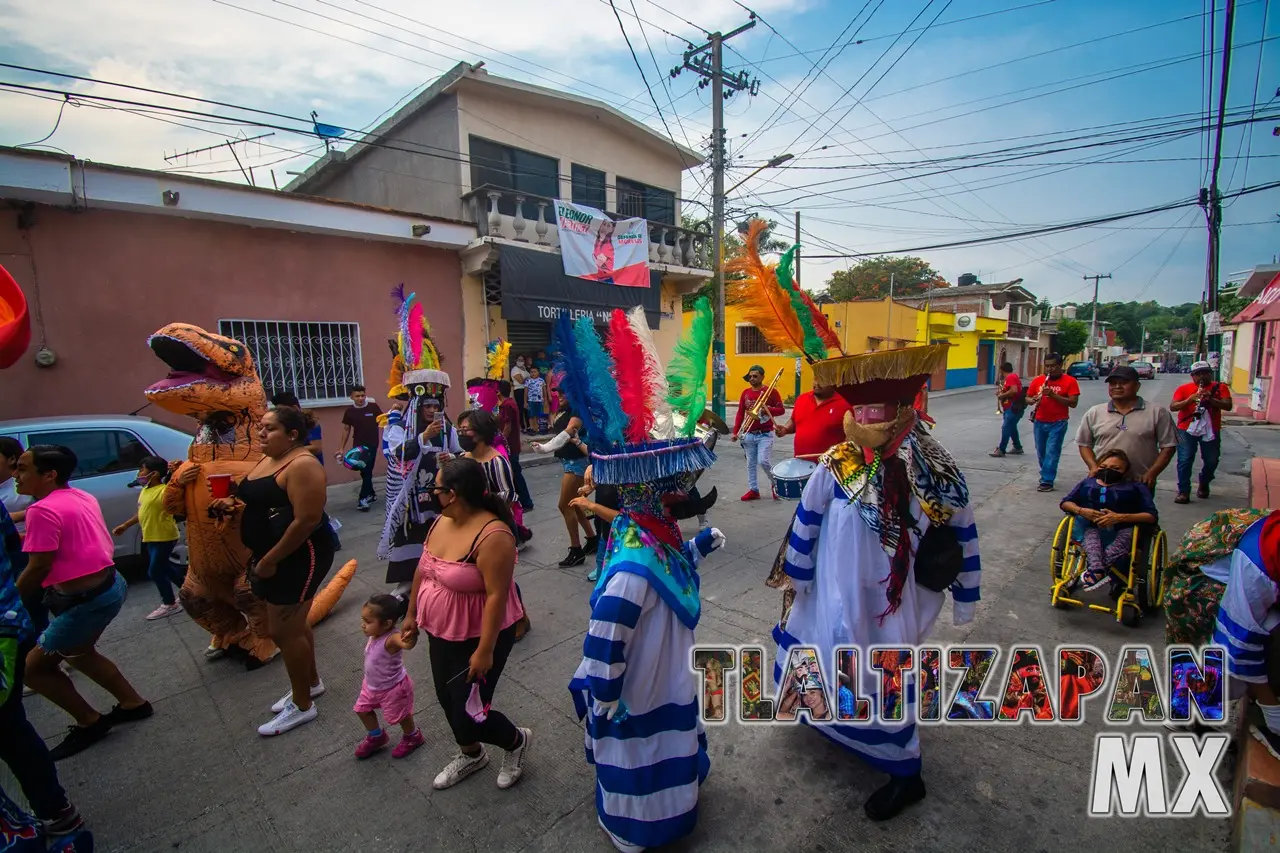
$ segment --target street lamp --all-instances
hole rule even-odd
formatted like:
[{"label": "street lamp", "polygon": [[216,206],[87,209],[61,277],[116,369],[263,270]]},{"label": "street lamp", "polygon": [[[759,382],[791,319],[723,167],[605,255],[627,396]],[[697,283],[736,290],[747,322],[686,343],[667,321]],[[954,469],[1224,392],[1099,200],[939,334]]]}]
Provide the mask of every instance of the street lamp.
[{"label": "street lamp", "polygon": [[[724,199],[747,181],[767,168],[774,168],[794,158],[793,154],[787,153],[772,158],[762,166],[753,171],[722,195],[713,196],[713,253],[715,265],[714,274],[718,283],[714,330],[713,355],[713,396],[712,405],[714,413],[723,419],[726,411],[725,390],[726,383],[725,378],[726,371],[725,360],[726,345],[725,340],[725,303],[723,274],[724,258],[723,238],[724,222]],[[722,179],[723,172],[718,172],[717,177]]]}]

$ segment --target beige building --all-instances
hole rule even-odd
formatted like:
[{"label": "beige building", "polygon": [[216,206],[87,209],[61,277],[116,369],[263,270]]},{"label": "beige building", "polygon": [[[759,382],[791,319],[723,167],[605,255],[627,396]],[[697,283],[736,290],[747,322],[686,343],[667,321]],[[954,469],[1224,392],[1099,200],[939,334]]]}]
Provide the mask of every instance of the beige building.
[{"label": "beige building", "polygon": [[[1044,354],[1040,331],[1041,322],[1036,296],[1023,286],[1021,278],[1009,282],[988,284],[976,283],[937,289],[926,295],[898,298],[903,302],[922,309],[927,303],[932,311],[949,313],[959,318],[969,317],[972,329],[982,328],[978,321],[1003,321],[1003,330],[979,346],[973,381],[966,381],[968,377],[960,377],[962,384],[986,384],[995,382],[1000,364],[1008,360],[1020,376],[1036,375],[1040,371]],[[949,380],[948,387],[960,387]],[[956,331],[964,330],[958,325]]]},{"label": "beige building", "polygon": [[[643,305],[661,351],[669,352],[681,329],[681,296],[702,286],[711,276],[705,234],[680,229],[680,191],[682,171],[702,163],[702,157],[603,102],[491,75],[480,65],[460,64],[430,85],[353,147],[325,155],[285,188],[290,191],[415,212],[475,224],[479,237],[462,252],[463,366],[450,369],[456,380],[483,375],[485,348],[495,337],[510,340],[516,353],[547,348],[554,320],[562,313],[591,313],[600,321],[613,309]],[[649,224],[651,287],[623,287],[564,276],[552,201],[564,199],[627,217],[644,217]]]}]

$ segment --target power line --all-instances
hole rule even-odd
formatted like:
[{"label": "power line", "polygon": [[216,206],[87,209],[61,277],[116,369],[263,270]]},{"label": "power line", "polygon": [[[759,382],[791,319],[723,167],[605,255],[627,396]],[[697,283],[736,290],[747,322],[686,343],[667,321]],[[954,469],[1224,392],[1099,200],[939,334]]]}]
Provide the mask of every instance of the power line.
[{"label": "power line", "polygon": [[[1026,230],[1009,234],[995,235],[967,240],[881,251],[874,254],[898,254],[930,250],[956,248],[1013,240],[1023,237],[1057,233],[1123,220],[1176,209],[1199,205],[1199,198],[1194,198],[1151,207],[1141,210]],[[1243,189],[1224,195],[1225,199],[1280,188],[1280,180]],[[810,259],[853,258],[866,256],[870,253],[849,253],[828,255],[809,255]]]}]

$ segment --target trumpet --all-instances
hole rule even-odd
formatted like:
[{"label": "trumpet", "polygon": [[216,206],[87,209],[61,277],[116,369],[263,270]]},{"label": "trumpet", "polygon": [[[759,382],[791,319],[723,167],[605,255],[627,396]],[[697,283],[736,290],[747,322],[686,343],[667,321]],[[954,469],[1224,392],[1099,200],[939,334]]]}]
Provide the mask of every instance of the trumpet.
[{"label": "trumpet", "polygon": [[774,378],[761,394],[750,408],[744,418],[741,429],[735,434],[735,438],[743,433],[748,432],[759,422],[761,413],[767,408],[768,400],[774,391],[784,372],[785,368],[780,368]]}]

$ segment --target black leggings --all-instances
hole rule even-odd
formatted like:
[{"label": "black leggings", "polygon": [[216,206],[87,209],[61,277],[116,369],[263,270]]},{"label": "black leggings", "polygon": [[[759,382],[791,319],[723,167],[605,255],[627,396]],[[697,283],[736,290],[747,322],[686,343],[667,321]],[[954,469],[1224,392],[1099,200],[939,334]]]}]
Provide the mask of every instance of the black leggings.
[{"label": "black leggings", "polygon": [[[484,742],[508,751],[517,745],[520,735],[513,723],[501,713],[491,708],[484,723],[477,723],[466,713],[465,706],[472,687],[465,674],[469,667],[470,658],[479,645],[479,637],[460,641],[450,641],[428,634],[429,655],[436,695],[458,745],[467,746]],[[485,704],[490,703],[514,642],[515,626],[511,625],[499,633],[493,655],[493,666],[485,676],[479,692]]]}]

